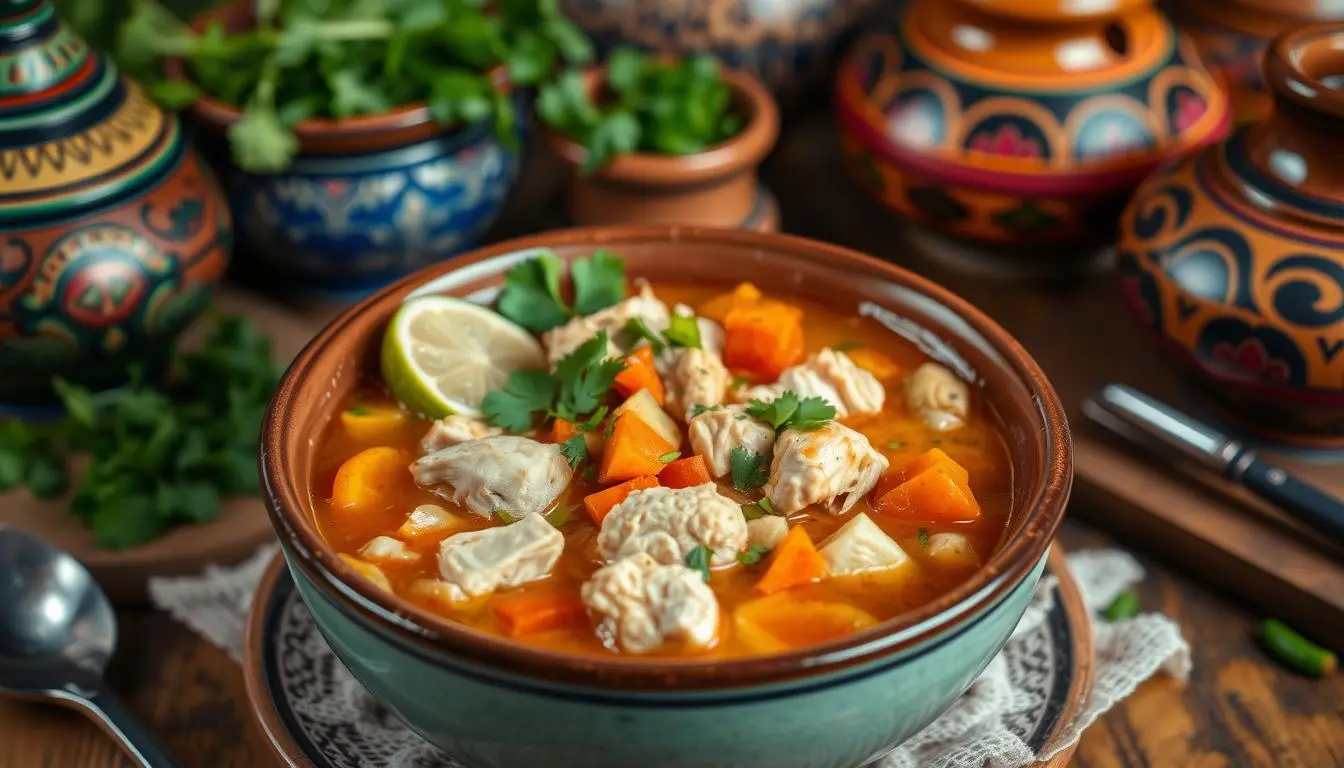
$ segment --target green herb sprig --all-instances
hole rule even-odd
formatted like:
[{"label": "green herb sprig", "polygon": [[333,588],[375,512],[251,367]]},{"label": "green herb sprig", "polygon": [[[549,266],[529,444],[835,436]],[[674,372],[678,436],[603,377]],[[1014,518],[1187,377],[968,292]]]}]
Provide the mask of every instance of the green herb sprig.
[{"label": "green herb sprig", "polygon": [[[510,374],[505,386],[488,392],[482,402],[482,413],[489,422],[511,432],[521,432],[530,429],[538,418],[547,419],[557,417],[577,422],[604,410],[603,399],[613,386],[616,376],[624,369],[625,363],[621,359],[605,357],[608,347],[606,331],[601,332],[557,362],[554,373],[543,371],[516,371]],[[573,463],[579,449],[576,443],[565,455]]]},{"label": "green herb sprig", "polygon": [[561,294],[562,262],[552,253],[545,253],[515,266],[506,275],[504,288],[497,302],[497,310],[505,317],[535,333],[542,333],[563,324],[575,315],[589,315],[618,303],[626,297],[628,289],[624,263],[605,250],[597,250],[587,258],[575,259],[570,275],[574,290],[574,305],[571,309]]}]

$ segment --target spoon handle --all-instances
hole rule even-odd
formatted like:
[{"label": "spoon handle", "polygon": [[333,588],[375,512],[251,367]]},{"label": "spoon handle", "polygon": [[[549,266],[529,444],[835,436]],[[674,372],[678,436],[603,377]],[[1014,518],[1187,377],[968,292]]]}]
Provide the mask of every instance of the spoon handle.
[{"label": "spoon handle", "polygon": [[159,744],[156,737],[135,717],[119,698],[104,684],[84,699],[83,703],[102,729],[120,742],[127,753],[140,768],[178,768],[178,764]]}]

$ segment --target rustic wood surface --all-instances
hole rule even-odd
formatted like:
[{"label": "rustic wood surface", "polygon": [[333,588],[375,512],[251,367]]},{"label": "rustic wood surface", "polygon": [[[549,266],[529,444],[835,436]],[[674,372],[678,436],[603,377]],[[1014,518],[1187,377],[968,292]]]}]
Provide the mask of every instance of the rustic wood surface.
[{"label": "rustic wood surface", "polygon": [[[1081,768],[1259,766],[1278,768],[1344,766],[1344,676],[1314,682],[1284,670],[1267,659],[1254,640],[1259,616],[1234,596],[1210,590],[1194,577],[1218,580],[1196,568],[1179,572],[1142,555],[1149,577],[1140,589],[1145,609],[1162,611],[1179,622],[1194,651],[1195,671],[1186,687],[1164,677],[1155,678],[1086,732],[1072,764]],[[248,715],[241,671],[231,658],[164,614],[143,608],[121,610],[119,649],[108,672],[108,680],[186,768],[262,768],[273,764]],[[838,166],[817,168],[818,159],[835,157],[828,129],[815,123],[787,134],[763,175],[780,199],[786,230],[834,240],[903,262],[909,246],[884,218],[851,191],[844,200],[855,209],[839,223],[831,216],[837,201],[818,202],[816,198],[840,187]],[[131,765],[101,731],[79,715],[51,706],[0,700],[0,768],[111,768]],[[496,235],[504,236],[561,224],[551,202],[556,188],[554,167],[534,157]],[[1069,551],[1117,545],[1109,536],[1076,521],[1084,502],[1078,503],[1060,534]],[[1021,313],[1038,311],[1028,304]],[[1012,290],[1009,283],[994,290]]]}]

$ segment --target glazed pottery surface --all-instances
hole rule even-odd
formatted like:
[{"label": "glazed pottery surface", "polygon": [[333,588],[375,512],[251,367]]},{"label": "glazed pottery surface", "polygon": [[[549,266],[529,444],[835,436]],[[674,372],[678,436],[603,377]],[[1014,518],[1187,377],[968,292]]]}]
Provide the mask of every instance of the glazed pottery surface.
[{"label": "glazed pottery surface", "polygon": [[[283,379],[263,429],[262,471],[267,503],[297,587],[325,639],[364,686],[423,737],[470,765],[504,768],[543,765],[590,766],[854,766],[880,754],[932,720],[968,685],[1001,647],[1025,609],[1071,487],[1071,449],[1061,404],[1036,364],[1001,328],[964,302],[916,275],[842,248],[792,237],[689,227],[571,229],[503,243],[412,276],[349,309],[310,344]],[[972,381],[1002,424],[1014,461],[1013,513],[1001,549],[965,583],[927,606],[844,639],[791,653],[733,661],[572,656],[493,637],[424,612],[356,576],[319,537],[311,512],[314,439],[377,356],[381,335],[391,314],[410,295],[445,293],[481,301],[492,300],[509,268],[547,248],[566,262],[605,247],[625,260],[631,276],[729,286],[749,278],[769,294],[803,296],[874,318]]]},{"label": "glazed pottery surface", "polygon": [[[230,161],[224,131],[241,116],[236,107],[205,97],[192,106],[191,115],[202,128],[201,145],[221,172],[238,227],[240,266],[251,276],[300,292],[357,297],[425,265],[448,258],[472,246],[499,215],[521,165],[516,151],[503,144],[488,121],[454,129],[439,128],[423,104],[403,106],[387,114],[341,120],[310,119],[295,127],[300,153],[286,170],[272,175],[241,172]],[[201,28],[216,18],[237,29],[249,23],[248,5],[236,4],[203,15],[192,24]],[[174,63],[169,72],[185,77],[180,64]],[[522,97],[515,96],[515,106],[522,115]],[[521,127],[513,138],[521,143]]]},{"label": "glazed pottery surface", "polygon": [[[730,89],[733,106],[744,118],[743,128],[731,138],[702,152],[681,156],[634,153],[618,156],[595,172],[586,175],[579,170],[587,152],[582,146],[553,130],[543,132],[546,142],[567,167],[569,175],[565,203],[571,222],[584,226],[638,224],[698,225],[772,232],[779,228],[779,213],[774,197],[760,185],[755,172],[778,138],[780,122],[777,106],[767,90],[752,75],[726,69],[722,74]],[[590,92],[597,94],[604,75],[602,69],[593,69],[585,75]]]},{"label": "glazed pottery surface", "polygon": [[0,18],[0,402],[15,414],[53,403],[52,378],[58,375],[96,388],[124,382],[130,362],[142,363],[153,369],[165,356],[177,334],[207,306],[211,288],[226,268],[231,231],[228,212],[212,175],[185,142],[178,120],[155,106],[137,85],[121,77],[113,64],[62,23],[47,0],[10,1]]},{"label": "glazed pottery surface", "polygon": [[1130,306],[1142,325],[1153,332],[1161,349],[1188,372],[1230,421],[1266,439],[1305,447],[1344,448],[1344,178],[1336,160],[1344,138],[1344,97],[1330,85],[1344,70],[1344,24],[1302,26],[1277,38],[1267,54],[1266,77],[1276,103],[1269,119],[1238,130],[1225,142],[1165,168],[1142,186],[1122,219],[1121,266]]},{"label": "glazed pottery surface", "polygon": [[1223,134],[1227,120],[1227,101],[1187,40],[1178,35],[1166,18],[1141,0],[1112,4],[1092,13],[1062,11],[1060,3],[950,0],[914,0],[908,7],[887,12],[876,27],[858,39],[838,72],[835,95],[846,162],[853,177],[883,204],[942,234],[992,245],[1103,243],[1111,238],[1120,209],[1135,186],[1164,159],[1195,149]]},{"label": "glazed pottery surface", "polygon": [[780,97],[793,103],[812,95],[823,83],[837,44],[847,29],[878,3],[874,0],[700,0],[671,3],[660,0],[560,0],[565,13],[579,24],[603,51],[621,43],[671,55],[710,52],[732,67],[756,76]]}]

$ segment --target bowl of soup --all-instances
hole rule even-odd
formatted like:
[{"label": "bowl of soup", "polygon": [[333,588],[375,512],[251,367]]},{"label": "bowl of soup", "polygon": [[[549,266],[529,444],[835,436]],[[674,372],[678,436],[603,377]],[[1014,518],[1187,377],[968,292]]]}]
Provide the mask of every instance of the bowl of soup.
[{"label": "bowl of soup", "polygon": [[932,721],[964,691],[1002,647],[1027,606],[1072,486],[1071,444],[1061,403],[1037,365],[1005,331],[965,301],[903,269],[837,246],[786,236],[692,228],[633,227],[565,230],[504,242],[409,276],[341,314],[299,354],[280,385],[262,431],[261,464],[266,501],[299,593],[337,656],[378,701],[428,740],[471,766],[852,766],[875,759]]}]

